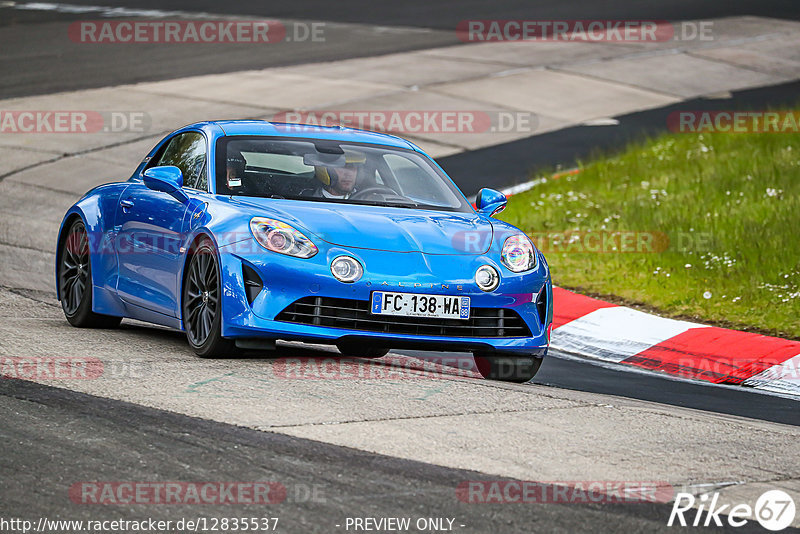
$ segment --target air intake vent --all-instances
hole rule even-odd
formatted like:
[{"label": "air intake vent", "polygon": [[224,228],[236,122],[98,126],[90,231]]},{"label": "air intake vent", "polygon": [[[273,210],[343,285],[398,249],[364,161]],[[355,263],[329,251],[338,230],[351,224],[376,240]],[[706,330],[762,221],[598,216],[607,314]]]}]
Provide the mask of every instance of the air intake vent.
[{"label": "air intake vent", "polygon": [[472,308],[469,320],[371,315],[368,301],[322,297],[304,297],[287,307],[276,317],[278,321],[355,330],[400,334],[446,337],[490,338],[517,337],[527,337],[531,335],[529,328],[515,311],[501,308]]},{"label": "air intake vent", "polygon": [[540,325],[544,326],[546,321],[547,315],[547,286],[548,285],[544,284],[541,289],[536,298],[536,305],[540,322]]},{"label": "air intake vent", "polygon": [[251,307],[253,302],[263,288],[263,282],[255,270],[247,265],[243,264],[242,268],[246,298]]}]

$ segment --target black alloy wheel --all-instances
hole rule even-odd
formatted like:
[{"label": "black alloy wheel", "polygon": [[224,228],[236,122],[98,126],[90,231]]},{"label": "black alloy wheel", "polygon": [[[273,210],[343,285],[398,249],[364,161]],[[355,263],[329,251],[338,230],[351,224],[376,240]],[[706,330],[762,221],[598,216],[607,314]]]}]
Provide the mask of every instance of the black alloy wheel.
[{"label": "black alloy wheel", "polygon": [[210,358],[234,356],[237,352],[234,342],[221,336],[221,281],[216,252],[212,240],[205,238],[197,245],[191,254],[184,282],[182,311],[185,331],[190,345],[198,356]]},{"label": "black alloy wheel", "polygon": [[92,312],[92,283],[89,238],[85,225],[82,220],[75,220],[69,228],[59,253],[58,274],[58,284],[61,303],[65,316],[70,324],[76,327],[101,328],[113,328],[119,325],[122,317],[110,316]]}]

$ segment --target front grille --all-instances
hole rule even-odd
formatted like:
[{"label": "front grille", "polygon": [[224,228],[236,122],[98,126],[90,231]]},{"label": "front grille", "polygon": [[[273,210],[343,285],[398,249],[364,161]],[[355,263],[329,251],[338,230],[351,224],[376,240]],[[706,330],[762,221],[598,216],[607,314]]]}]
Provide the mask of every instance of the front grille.
[{"label": "front grille", "polygon": [[370,305],[368,301],[312,296],[298,300],[279,313],[275,320],[280,321],[318,326],[395,334],[454,337],[488,338],[527,337],[531,335],[529,328],[515,311],[501,308],[471,308],[470,318],[466,320],[374,315],[370,313]]}]

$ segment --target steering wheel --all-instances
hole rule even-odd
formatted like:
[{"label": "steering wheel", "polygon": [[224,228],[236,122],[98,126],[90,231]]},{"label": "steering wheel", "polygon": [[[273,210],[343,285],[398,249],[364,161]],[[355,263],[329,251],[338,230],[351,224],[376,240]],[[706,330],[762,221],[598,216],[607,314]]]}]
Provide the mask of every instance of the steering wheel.
[{"label": "steering wheel", "polygon": [[353,199],[359,199],[360,197],[370,195],[368,194],[374,195],[378,194],[384,196],[388,196],[402,198],[400,195],[388,186],[379,185],[375,186],[372,186],[365,189],[356,191],[356,192],[348,198]]}]

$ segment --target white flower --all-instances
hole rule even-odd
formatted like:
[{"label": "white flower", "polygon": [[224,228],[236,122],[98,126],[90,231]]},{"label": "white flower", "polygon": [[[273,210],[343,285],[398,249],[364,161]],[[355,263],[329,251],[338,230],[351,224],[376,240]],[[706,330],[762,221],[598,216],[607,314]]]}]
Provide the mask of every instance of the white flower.
[{"label": "white flower", "polygon": [[706,299],[710,299],[712,298],[712,294],[710,291],[706,290],[703,294],[703,297]]},{"label": "white flower", "polygon": [[689,269],[690,267],[691,269],[692,265],[688,263],[686,265],[685,263],[685,268]]},{"label": "white flower", "polygon": [[769,197],[774,197],[778,196],[783,193],[783,189],[769,188],[770,187],[766,188],[766,196]]}]

